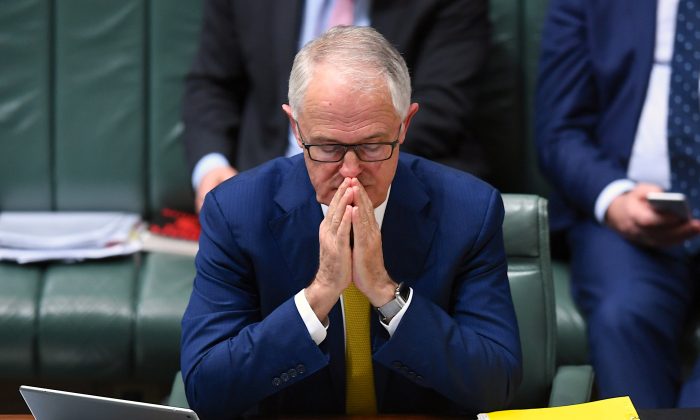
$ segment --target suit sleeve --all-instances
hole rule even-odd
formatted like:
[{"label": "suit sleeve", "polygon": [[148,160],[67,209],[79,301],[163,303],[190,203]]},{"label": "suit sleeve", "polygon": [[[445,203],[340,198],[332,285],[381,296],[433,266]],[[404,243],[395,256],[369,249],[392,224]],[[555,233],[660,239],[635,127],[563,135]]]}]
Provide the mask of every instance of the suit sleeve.
[{"label": "suit sleeve", "polygon": [[[480,149],[471,131],[472,120],[476,102],[476,78],[484,63],[489,41],[488,3],[483,0],[461,0],[457,1],[442,1],[431,16],[415,28],[409,52],[403,51],[407,59],[412,79],[413,99],[420,104],[420,110],[413,119],[404,147],[406,151],[450,164],[450,159],[458,158],[458,152],[467,142]],[[480,176],[482,169],[468,168]]]},{"label": "suit sleeve", "polygon": [[200,159],[207,154],[217,152],[227,157],[232,165],[235,160],[235,140],[240,125],[242,103],[247,84],[247,80],[240,43],[237,34],[233,12],[227,0],[204,0],[203,5],[203,17],[198,50],[191,68],[186,78],[182,112],[185,129],[183,136],[187,160],[191,171]]},{"label": "suit sleeve", "polygon": [[[493,192],[482,222],[482,228],[473,244],[455,268],[452,302],[447,311],[414,290],[411,304],[391,338],[375,354],[375,359],[391,370],[418,384],[432,388],[468,412],[475,413],[503,409],[512,398],[521,380],[522,359],[517,325],[507,275],[507,268],[501,228],[504,215],[503,205],[497,192]],[[434,279],[439,282],[445,279]]]},{"label": "suit sleeve", "polygon": [[536,139],[540,164],[544,174],[560,194],[582,212],[594,218],[595,201],[602,190],[614,180],[626,178],[625,167],[604,152],[600,146],[596,131],[600,121],[601,113],[596,87],[596,74],[592,59],[594,52],[588,42],[588,31],[594,30],[592,19],[586,16],[584,0],[552,0],[543,31],[540,66],[536,96]]},{"label": "suit sleeve", "polygon": [[[195,263],[197,269],[192,293],[182,323],[181,363],[187,398],[192,408],[203,418],[223,419],[238,416],[265,398],[308,377],[328,364],[330,358],[313,341],[296,307],[292,297],[262,319],[259,304],[259,297],[251,264],[239,246],[230,226],[226,223],[214,193],[209,193],[206,198],[200,217],[202,224],[200,247]],[[295,375],[286,375],[292,369]]]}]

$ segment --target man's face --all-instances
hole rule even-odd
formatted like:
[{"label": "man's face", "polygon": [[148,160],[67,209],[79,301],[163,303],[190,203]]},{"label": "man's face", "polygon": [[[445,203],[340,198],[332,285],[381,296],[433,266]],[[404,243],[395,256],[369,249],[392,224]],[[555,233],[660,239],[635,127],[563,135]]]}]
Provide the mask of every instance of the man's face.
[{"label": "man's face", "polygon": [[[408,122],[417,109],[417,105],[413,104],[404,125],[395,112],[388,89],[384,87],[373,93],[357,93],[331,68],[320,65],[316,69],[307,89],[302,110],[298,115],[297,140],[302,148],[299,130],[306,145],[335,143],[351,145],[361,143],[390,142],[396,140],[403,143]],[[365,162],[360,160],[353,149],[349,149],[341,161],[333,163],[317,162],[310,159],[308,152],[304,151],[305,163],[319,202],[328,205],[332,199],[339,186],[346,177],[355,178],[363,185],[375,208],[385,200],[397,167],[399,146],[397,144],[390,159],[377,162]],[[285,110],[291,118],[289,107],[285,106]]]}]

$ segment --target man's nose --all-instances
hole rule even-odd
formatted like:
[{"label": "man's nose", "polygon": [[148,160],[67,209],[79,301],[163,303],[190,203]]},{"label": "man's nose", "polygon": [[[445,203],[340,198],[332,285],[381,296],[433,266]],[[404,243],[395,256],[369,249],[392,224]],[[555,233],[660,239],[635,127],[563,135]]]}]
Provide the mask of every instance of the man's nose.
[{"label": "man's nose", "polygon": [[353,148],[349,148],[346,153],[341,163],[340,174],[344,177],[348,177],[353,178],[358,176],[362,172],[361,166],[361,162],[357,156],[356,152]]}]

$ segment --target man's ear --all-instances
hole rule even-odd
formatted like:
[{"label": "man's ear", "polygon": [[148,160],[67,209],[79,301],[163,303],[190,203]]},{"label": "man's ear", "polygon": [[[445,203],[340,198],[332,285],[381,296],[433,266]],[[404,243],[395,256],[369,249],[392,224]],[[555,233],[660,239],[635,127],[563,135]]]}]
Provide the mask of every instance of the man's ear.
[{"label": "man's ear", "polygon": [[287,116],[290,121],[290,124],[293,125],[295,123],[291,107],[287,104],[283,104],[282,107],[282,108],[284,112]]},{"label": "man's ear", "polygon": [[299,134],[298,135],[299,130],[297,126],[296,120],[294,119],[291,107],[287,104],[283,104],[282,107],[283,110],[289,119],[293,134],[294,134],[298,144],[300,148],[304,147],[302,146]]},{"label": "man's ear", "polygon": [[405,118],[403,122],[404,125],[403,134],[400,139],[400,144],[402,144],[405,139],[406,134],[408,130],[410,123],[415,114],[418,112],[419,108],[419,104],[417,103],[412,103],[409,108],[407,115]]}]

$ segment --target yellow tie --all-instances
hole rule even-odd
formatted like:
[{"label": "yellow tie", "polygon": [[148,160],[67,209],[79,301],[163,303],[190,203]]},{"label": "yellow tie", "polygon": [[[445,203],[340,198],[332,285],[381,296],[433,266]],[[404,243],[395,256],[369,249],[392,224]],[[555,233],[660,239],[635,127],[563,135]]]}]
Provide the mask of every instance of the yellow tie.
[{"label": "yellow tie", "polygon": [[376,402],[370,341],[370,320],[369,316],[370,304],[366,297],[352,284],[343,292],[343,300],[346,336],[346,414],[376,414]]}]

